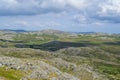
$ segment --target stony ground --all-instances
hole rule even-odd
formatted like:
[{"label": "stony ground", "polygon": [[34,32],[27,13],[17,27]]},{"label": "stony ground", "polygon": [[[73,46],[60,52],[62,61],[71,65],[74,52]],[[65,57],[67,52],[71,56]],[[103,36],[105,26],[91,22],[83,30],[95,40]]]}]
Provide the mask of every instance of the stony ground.
[{"label": "stony ground", "polygon": [[[105,76],[98,73],[93,70],[90,66],[86,64],[78,65],[77,64],[66,61],[60,58],[40,59],[42,58],[23,58],[23,59],[15,57],[3,56],[3,53],[0,57],[0,67],[5,67],[5,71],[10,70],[8,69],[12,69],[14,70],[23,72],[24,76],[23,74],[20,78],[20,80],[108,80]],[[2,76],[0,80],[8,80],[10,79],[5,79],[3,78],[7,75],[6,74]]]},{"label": "stony ground", "polygon": [[39,32],[27,32],[21,33],[5,31],[0,31],[0,80],[120,80],[120,35],[114,35],[116,34],[111,35],[105,34],[72,34],[59,31],[55,31],[46,30]]}]

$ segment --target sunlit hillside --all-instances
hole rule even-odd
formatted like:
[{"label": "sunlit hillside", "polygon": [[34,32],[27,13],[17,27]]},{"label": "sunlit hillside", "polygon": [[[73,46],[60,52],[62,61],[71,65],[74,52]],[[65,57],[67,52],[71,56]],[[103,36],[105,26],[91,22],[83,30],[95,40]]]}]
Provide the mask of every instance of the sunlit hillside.
[{"label": "sunlit hillside", "polygon": [[31,32],[23,32],[5,31],[1,31],[0,40],[0,79],[3,80],[55,80],[105,80],[120,80],[120,51],[120,35],[116,34],[103,34],[99,33],[87,34],[78,34],[65,32],[54,30],[43,30],[45,31]]}]

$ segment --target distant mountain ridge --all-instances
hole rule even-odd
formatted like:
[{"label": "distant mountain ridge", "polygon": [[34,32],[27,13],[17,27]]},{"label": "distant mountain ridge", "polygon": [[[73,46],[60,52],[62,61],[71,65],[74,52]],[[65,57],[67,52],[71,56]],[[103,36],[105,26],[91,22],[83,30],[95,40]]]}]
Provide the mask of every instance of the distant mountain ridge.
[{"label": "distant mountain ridge", "polygon": [[68,34],[66,35],[71,34],[107,34],[109,33],[97,32],[74,32],[64,31],[51,29],[46,29],[42,30],[38,31],[40,30],[32,31],[23,30],[21,29],[22,30],[17,29],[19,30],[6,29],[0,29],[0,31],[11,32],[19,32],[17,33],[22,32],[20,33],[25,32],[30,32],[40,34],[52,34],[59,35],[63,35]]},{"label": "distant mountain ridge", "polygon": [[71,33],[80,34],[96,34],[98,32],[73,32]]},{"label": "distant mountain ridge", "polygon": [[0,31],[5,31],[16,32],[28,32],[25,30],[18,30],[6,29],[1,29]]}]

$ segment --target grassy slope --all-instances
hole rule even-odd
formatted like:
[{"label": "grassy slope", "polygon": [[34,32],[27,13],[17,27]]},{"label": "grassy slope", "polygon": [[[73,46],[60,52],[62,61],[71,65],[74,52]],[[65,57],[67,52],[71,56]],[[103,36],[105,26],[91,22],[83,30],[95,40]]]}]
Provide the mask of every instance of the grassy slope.
[{"label": "grassy slope", "polygon": [[18,70],[10,69],[6,69],[5,67],[1,67],[0,70],[0,77],[6,78],[4,79],[7,80],[20,80],[23,76],[23,72]]}]

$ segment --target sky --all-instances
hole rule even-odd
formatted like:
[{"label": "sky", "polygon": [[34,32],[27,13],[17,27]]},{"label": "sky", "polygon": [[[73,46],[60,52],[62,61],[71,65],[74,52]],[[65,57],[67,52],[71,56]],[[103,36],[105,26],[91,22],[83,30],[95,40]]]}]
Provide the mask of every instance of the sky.
[{"label": "sky", "polygon": [[37,31],[45,29],[53,29],[65,31],[76,32],[96,32],[115,33],[120,33],[120,0],[0,0],[0,29],[11,29],[16,30],[20,29],[25,30],[37,30]]}]

